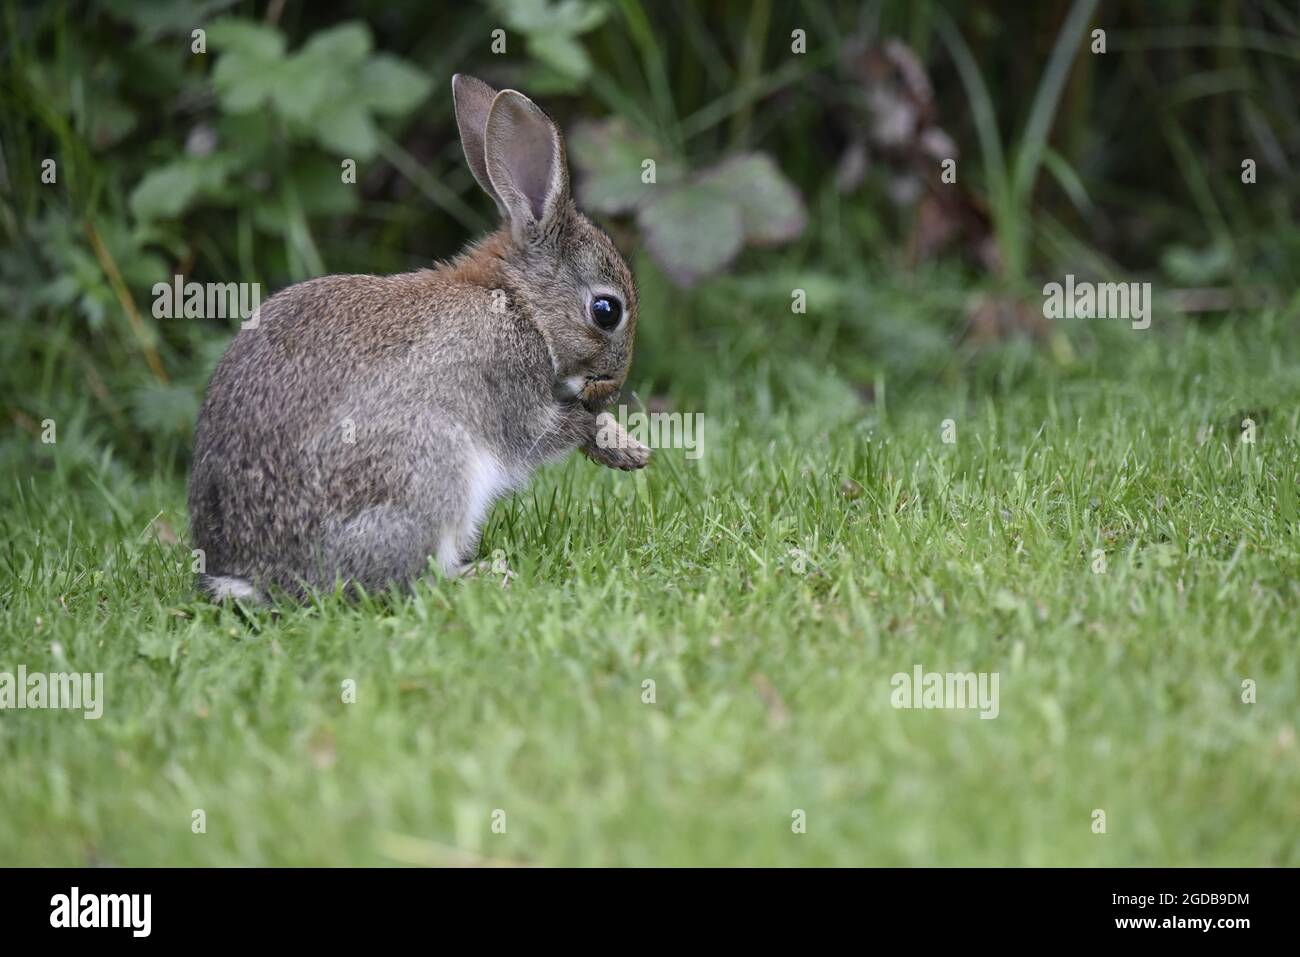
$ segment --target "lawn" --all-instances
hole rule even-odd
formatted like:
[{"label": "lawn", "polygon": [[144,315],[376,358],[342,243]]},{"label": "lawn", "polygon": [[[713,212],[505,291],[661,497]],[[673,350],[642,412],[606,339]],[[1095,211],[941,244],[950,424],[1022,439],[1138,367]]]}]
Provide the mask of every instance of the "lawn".
[{"label": "lawn", "polygon": [[[882,377],[868,399],[839,375],[800,365],[756,376],[734,348],[704,344],[696,360],[713,374],[683,410],[705,413],[703,457],[665,448],[643,474],[612,473],[574,456],[495,509],[483,540],[483,573],[403,594],[243,611],[199,603],[191,590],[182,467],[162,462],[150,474],[91,450],[74,420],[61,424],[58,445],[32,444],[0,494],[0,670],[104,672],[104,716],[34,709],[0,713],[0,864],[218,865],[469,864],[540,865],[1300,865],[1300,666],[1296,652],[1300,599],[1300,353],[1294,309],[1196,324],[1158,312],[1151,330],[1086,329],[1096,342],[1064,360],[1047,349],[1014,348],[897,383]],[[891,675],[925,671],[998,673],[1001,700],[995,720],[968,710],[895,710]],[[649,350],[668,347],[646,315]],[[1255,422],[1254,444],[1241,440],[1245,417]],[[514,576],[490,569],[498,549]]]}]

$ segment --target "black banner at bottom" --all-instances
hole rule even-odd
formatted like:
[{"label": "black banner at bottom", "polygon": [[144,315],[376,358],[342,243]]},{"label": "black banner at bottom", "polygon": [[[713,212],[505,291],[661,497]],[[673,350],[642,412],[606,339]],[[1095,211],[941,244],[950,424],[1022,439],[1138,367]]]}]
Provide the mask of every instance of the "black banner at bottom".
[{"label": "black banner at bottom", "polygon": [[298,944],[374,943],[377,935],[428,933],[431,929],[477,931],[495,945],[515,934],[533,944],[577,939],[682,941],[673,928],[681,927],[694,941],[713,935],[733,946],[748,937],[765,940],[782,927],[799,934],[920,932],[927,945],[995,930],[999,941],[1108,938],[1184,944],[1199,939],[1230,946],[1262,930],[1271,937],[1289,928],[1296,895],[1296,871],[1264,869],[1004,870],[956,869],[898,870],[470,870],[148,869],[130,870],[0,869],[0,911],[6,943],[76,936],[79,943],[153,941],[215,945],[289,939]]}]

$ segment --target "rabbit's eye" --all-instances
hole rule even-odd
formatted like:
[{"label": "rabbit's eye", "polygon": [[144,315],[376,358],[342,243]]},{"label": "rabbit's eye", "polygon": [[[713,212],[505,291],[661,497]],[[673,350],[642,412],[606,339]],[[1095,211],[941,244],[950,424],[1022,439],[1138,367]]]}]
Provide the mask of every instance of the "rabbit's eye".
[{"label": "rabbit's eye", "polygon": [[617,298],[607,295],[599,295],[593,298],[590,308],[592,319],[599,328],[610,332],[617,327],[621,321],[623,312],[622,304]]}]

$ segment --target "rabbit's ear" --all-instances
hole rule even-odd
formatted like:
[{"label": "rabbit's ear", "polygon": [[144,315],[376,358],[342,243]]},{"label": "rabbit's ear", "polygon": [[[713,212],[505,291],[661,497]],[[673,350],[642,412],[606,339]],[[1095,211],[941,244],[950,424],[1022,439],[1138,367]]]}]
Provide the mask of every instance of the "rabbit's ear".
[{"label": "rabbit's ear", "polygon": [[507,211],[512,233],[517,242],[534,242],[545,236],[562,213],[569,199],[569,179],[563,141],[558,129],[551,119],[527,97],[515,90],[502,90],[494,99],[487,119],[485,151],[487,170],[497,195]]},{"label": "rabbit's ear", "polygon": [[452,79],[453,97],[457,124],[462,145],[471,172],[480,186],[493,200],[504,217],[506,212],[487,172],[485,156],[485,136],[488,114],[497,91],[479,79],[465,74],[455,74]]}]

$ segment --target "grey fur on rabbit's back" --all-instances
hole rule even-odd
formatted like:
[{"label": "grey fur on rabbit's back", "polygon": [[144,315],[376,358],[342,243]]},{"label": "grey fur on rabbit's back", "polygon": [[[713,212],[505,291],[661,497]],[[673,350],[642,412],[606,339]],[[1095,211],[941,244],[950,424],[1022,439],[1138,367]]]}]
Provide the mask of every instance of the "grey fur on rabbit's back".
[{"label": "grey fur on rabbit's back", "polygon": [[580,448],[595,462],[623,470],[644,467],[650,452],[599,413],[626,380],[637,316],[636,289],[629,269],[607,236],[577,211],[571,200],[563,141],[553,121],[516,90],[497,91],[470,76],[453,78],[457,122],[471,172],[500,210],[504,224],[447,264],[398,276],[328,276],[291,286],[265,302],[256,321],[239,332],[214,372],[198,420],[189,494],[192,539],[207,564],[199,585],[210,597],[260,599],[273,590],[298,595],[340,582],[375,590],[424,576],[432,559],[444,574],[455,574],[476,557],[480,527],[494,501],[526,483],[537,466]]}]

